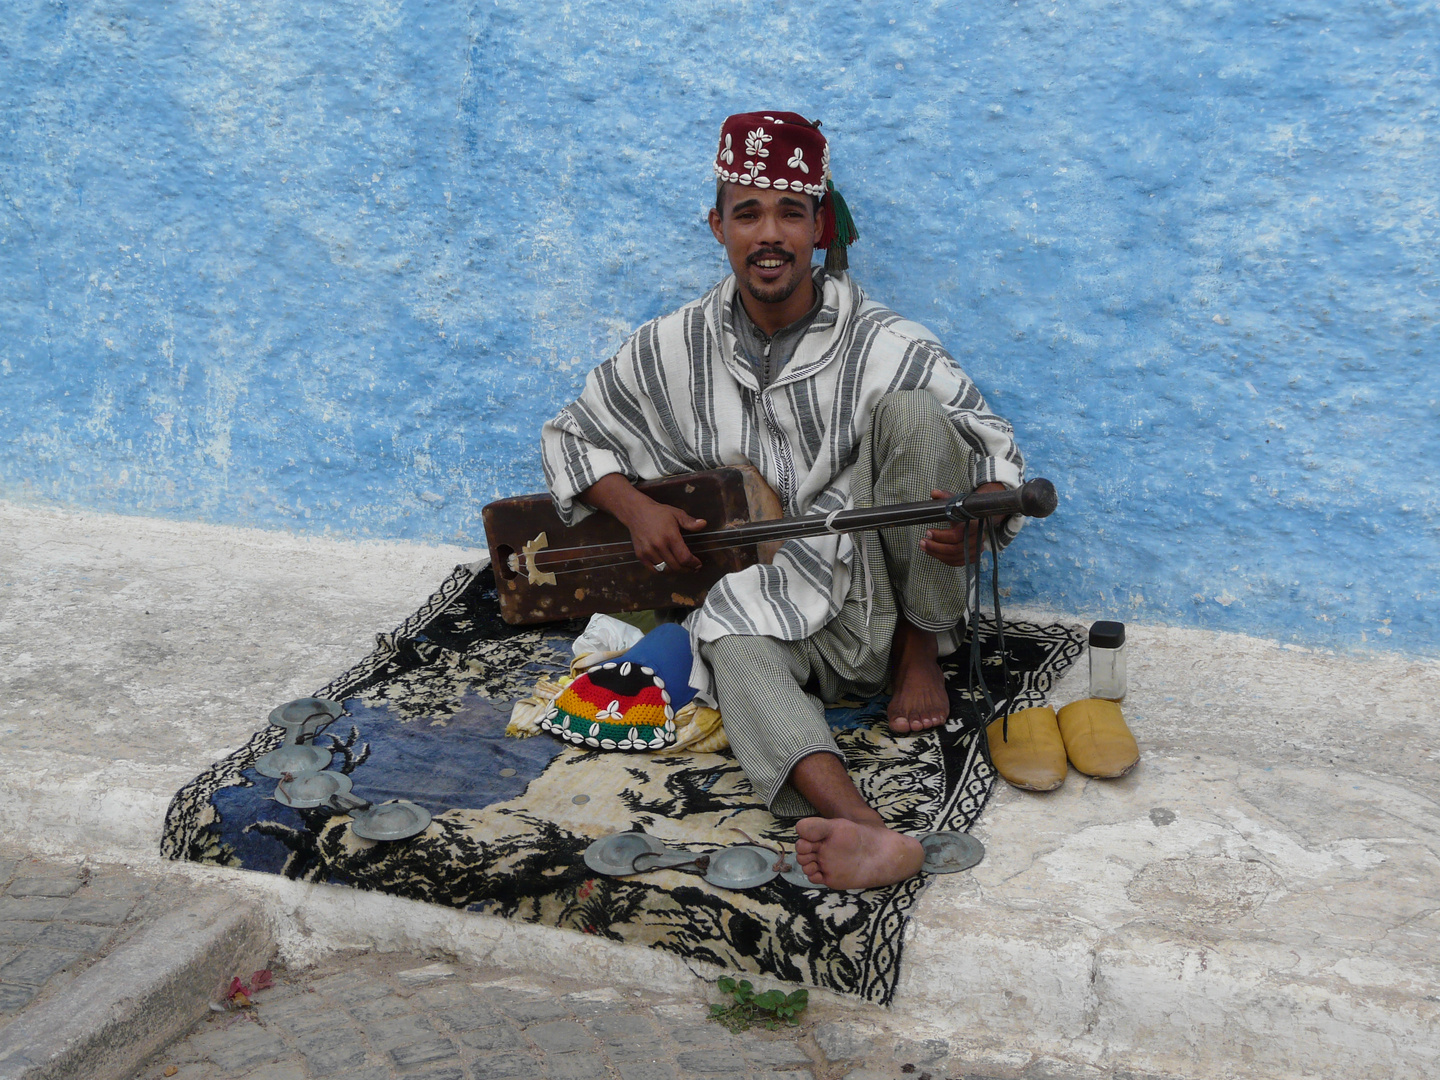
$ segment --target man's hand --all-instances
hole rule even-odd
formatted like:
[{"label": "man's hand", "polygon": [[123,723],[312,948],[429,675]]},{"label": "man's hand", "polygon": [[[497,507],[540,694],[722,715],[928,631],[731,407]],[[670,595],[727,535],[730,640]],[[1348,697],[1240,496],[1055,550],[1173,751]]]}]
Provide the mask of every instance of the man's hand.
[{"label": "man's hand", "polygon": [[707,521],[691,517],[679,508],[658,503],[637,492],[643,503],[637,503],[622,520],[630,531],[634,549],[641,560],[653,569],[663,564],[666,572],[693,571],[700,569],[702,561],[690,551],[683,538],[681,530],[694,531],[704,528]]},{"label": "man's hand", "polygon": [[[967,552],[971,564],[979,562],[982,538],[982,520],[960,523],[947,528],[930,529],[920,543],[920,547],[927,554],[947,565],[956,567],[965,565]],[[975,492],[1006,490],[1003,484],[993,482],[979,486]],[[930,496],[935,499],[949,499],[952,493],[934,489]]]},{"label": "man's hand", "polygon": [[581,494],[580,499],[595,508],[609,513],[625,524],[630,533],[634,550],[641,561],[652,568],[663,565],[665,572],[695,571],[701,567],[701,560],[690,551],[683,538],[682,531],[694,531],[705,528],[705,519],[694,518],[678,508],[659,503],[640,492],[621,474],[609,474]]}]

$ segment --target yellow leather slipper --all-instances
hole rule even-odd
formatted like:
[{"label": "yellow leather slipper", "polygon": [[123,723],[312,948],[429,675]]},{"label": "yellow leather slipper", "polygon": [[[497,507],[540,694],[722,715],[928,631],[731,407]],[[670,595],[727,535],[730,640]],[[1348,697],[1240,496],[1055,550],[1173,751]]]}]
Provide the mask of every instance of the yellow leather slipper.
[{"label": "yellow leather slipper", "polygon": [[1058,715],[1058,725],[1069,761],[1080,773],[1099,778],[1117,778],[1129,771],[1139,760],[1138,746],[1124,719],[1118,704],[1109,700],[1090,698],[1074,702],[1062,708]]},{"label": "yellow leather slipper", "polygon": [[987,732],[992,763],[1001,776],[1012,785],[1028,791],[1050,791],[1062,785],[1068,771],[1066,754],[1055,711],[1048,706],[1025,709],[1008,716],[1008,741],[1004,736],[1006,718],[997,719],[988,726]]}]

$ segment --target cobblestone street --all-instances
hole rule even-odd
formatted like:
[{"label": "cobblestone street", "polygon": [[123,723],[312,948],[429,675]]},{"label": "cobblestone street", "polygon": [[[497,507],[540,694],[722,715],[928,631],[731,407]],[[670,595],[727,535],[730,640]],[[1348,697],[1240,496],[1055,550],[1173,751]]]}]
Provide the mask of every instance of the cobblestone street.
[{"label": "cobblestone street", "polygon": [[175,891],[111,866],[92,867],[33,859],[12,850],[0,852],[0,1030],[32,1002],[53,994],[124,939],[147,918],[173,903]]},{"label": "cobblestone street", "polygon": [[735,1035],[709,1020],[703,1002],[677,1003],[658,995],[549,980],[529,980],[497,971],[404,955],[346,954],[302,973],[276,972],[276,986],[258,993],[250,1009],[213,1014],[184,1039],[156,1056],[137,1073],[134,1080],[304,1080],[329,1076],[350,1080],[804,1080],[851,1076],[858,1080],[929,1076],[922,1067],[903,1062],[888,1070],[826,1059],[824,1044],[844,1052],[844,1021],[810,1022],[773,1032],[755,1028]]}]

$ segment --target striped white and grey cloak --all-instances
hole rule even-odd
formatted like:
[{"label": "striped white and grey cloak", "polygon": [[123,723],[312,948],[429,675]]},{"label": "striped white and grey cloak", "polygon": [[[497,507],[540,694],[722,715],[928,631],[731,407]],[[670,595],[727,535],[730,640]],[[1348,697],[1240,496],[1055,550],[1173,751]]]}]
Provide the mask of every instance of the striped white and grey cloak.
[{"label": "striped white and grey cloak", "polygon": [[[698,300],[640,327],[615,356],[590,373],[581,396],[542,428],[542,451],[547,482],[561,517],[569,524],[595,512],[576,497],[605,475],[618,472],[634,481],[750,461],[780,496],[789,515],[850,508],[852,467],[877,400],[886,393],[924,388],[935,396],[974,453],[974,485],[995,481],[1014,488],[1023,481],[1024,465],[1009,423],[989,411],[980,393],[929,331],[870,300],[849,275],[825,276],[822,308],[786,366],[763,393],[753,367],[738,353],[731,315],[737,282],[732,274]],[[693,645],[735,633],[798,640],[814,634],[837,613],[847,594],[855,548],[849,536],[825,536],[787,541],[772,563],[729,575],[711,589],[703,606],[687,619]],[[708,697],[709,677],[697,649],[691,684]],[[1010,518],[1002,542],[1009,542],[1024,520]]]}]

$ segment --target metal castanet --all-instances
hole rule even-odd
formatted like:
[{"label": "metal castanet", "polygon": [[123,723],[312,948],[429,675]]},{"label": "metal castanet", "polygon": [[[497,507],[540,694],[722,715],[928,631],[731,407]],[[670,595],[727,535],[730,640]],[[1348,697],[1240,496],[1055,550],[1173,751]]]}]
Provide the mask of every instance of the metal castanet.
[{"label": "metal castanet", "polygon": [[530,624],[609,612],[697,606],[721,576],[768,560],[784,541],[795,538],[916,524],[952,523],[1017,514],[1043,518],[1055,510],[1058,497],[1050,481],[1036,478],[1013,490],[959,495],[946,499],[784,518],[779,516],[779,501],[751,467],[732,467],[642,482],[636,486],[655,501],[673,505],[708,523],[706,529],[684,535],[689,550],[703,557],[701,570],[662,574],[636,557],[625,525],[605,513],[595,513],[576,525],[564,526],[546,493],[491,502],[482,512],[499,594],[502,619],[514,624]]}]

